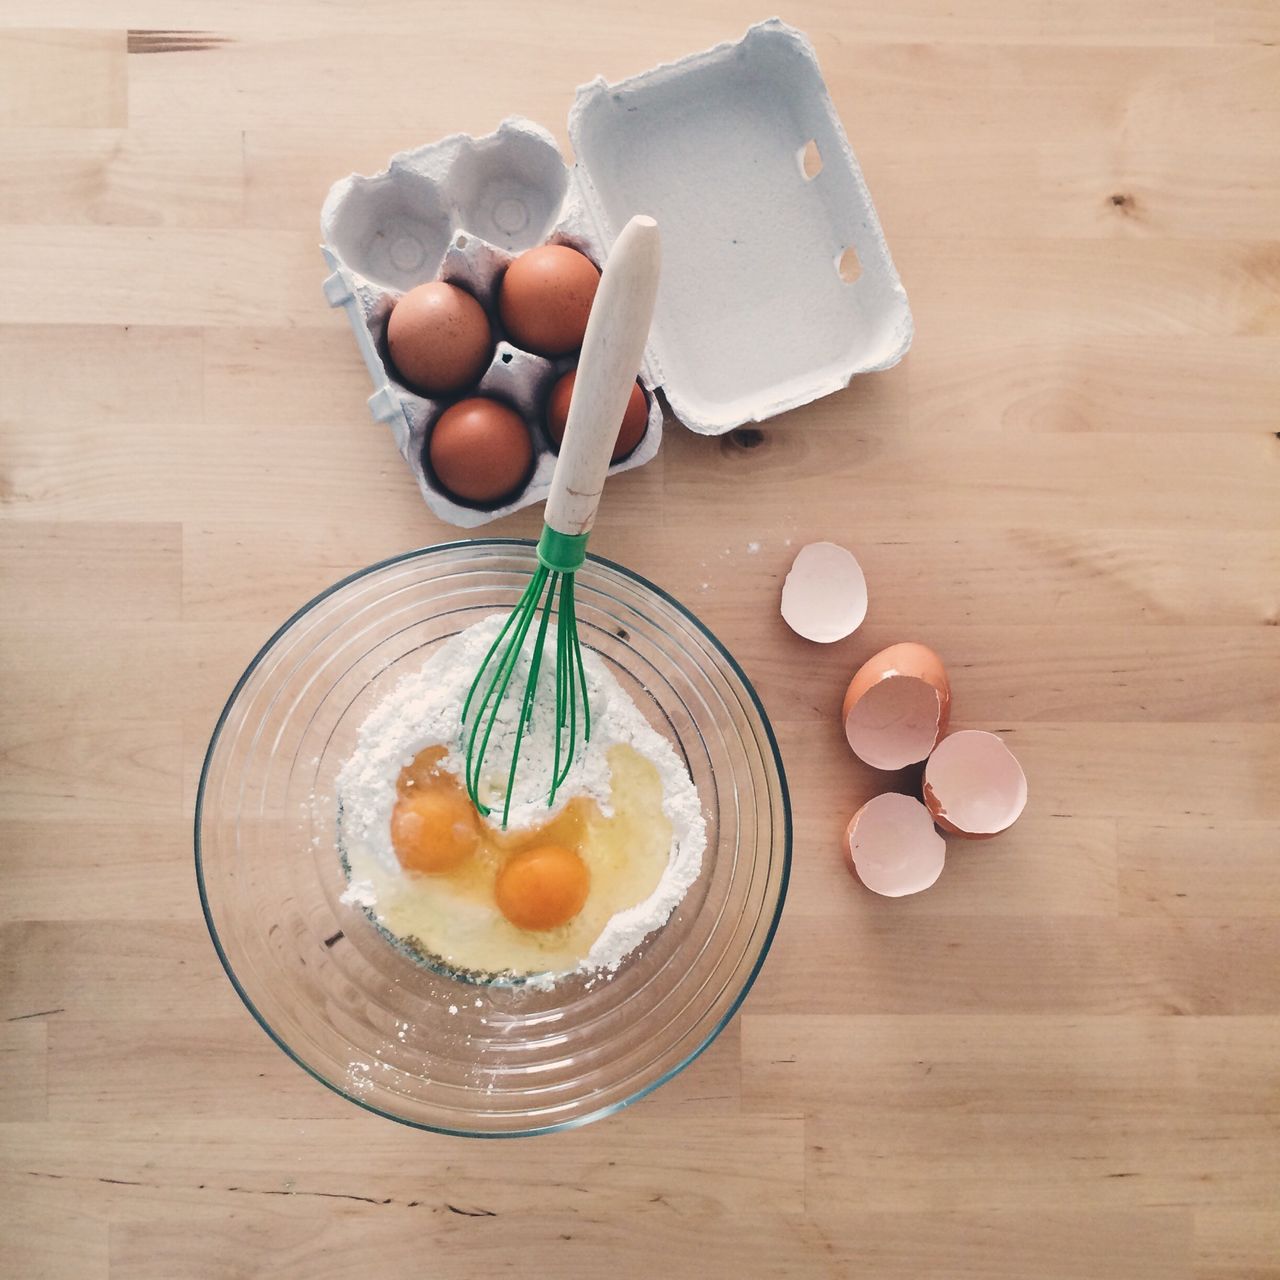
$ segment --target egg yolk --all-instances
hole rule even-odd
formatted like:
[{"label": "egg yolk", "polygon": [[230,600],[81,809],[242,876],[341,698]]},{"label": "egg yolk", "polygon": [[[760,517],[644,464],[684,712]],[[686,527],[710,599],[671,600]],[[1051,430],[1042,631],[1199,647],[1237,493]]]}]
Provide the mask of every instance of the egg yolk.
[{"label": "egg yolk", "polygon": [[394,808],[391,821],[392,844],[401,865],[407,870],[430,874],[450,871],[458,866],[474,852],[479,842],[478,815],[465,795],[449,790],[419,790],[400,797]]},{"label": "egg yolk", "polygon": [[511,857],[498,874],[495,886],[496,903],[503,914],[516,927],[531,930],[545,930],[566,923],[581,910],[587,899],[590,879],[588,869],[579,855],[560,845],[542,845],[522,851]]}]

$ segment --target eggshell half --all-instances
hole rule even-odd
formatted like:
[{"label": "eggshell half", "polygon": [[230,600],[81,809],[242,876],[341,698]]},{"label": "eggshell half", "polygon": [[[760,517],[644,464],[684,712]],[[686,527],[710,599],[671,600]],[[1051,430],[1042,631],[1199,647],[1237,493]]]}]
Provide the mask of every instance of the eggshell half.
[{"label": "eggshell half", "polygon": [[942,873],[945,859],[945,841],[937,831],[928,810],[913,797],[887,792],[871,799],[856,813],[847,830],[847,852],[850,868],[866,887],[883,896],[900,897],[919,892],[932,886]]},{"label": "eggshell half", "polygon": [[926,759],[945,731],[950,709],[950,684],[939,655],[922,644],[907,642],[891,646],[866,661],[853,678],[843,700],[842,715],[847,739],[855,754],[872,767],[888,770],[899,769]]},{"label": "eggshell half", "polygon": [[820,643],[833,643],[850,635],[860,626],[866,615],[868,599],[864,574],[856,558],[845,548],[829,542],[819,542],[801,547],[784,582],[781,603],[782,616],[792,630],[804,638]]},{"label": "eggshell half", "polygon": [[947,832],[969,838],[985,840],[1012,826],[1025,807],[1029,790],[1022,767],[999,736],[988,732],[965,730],[949,735],[939,744],[926,765],[923,782],[924,801],[935,822]]}]

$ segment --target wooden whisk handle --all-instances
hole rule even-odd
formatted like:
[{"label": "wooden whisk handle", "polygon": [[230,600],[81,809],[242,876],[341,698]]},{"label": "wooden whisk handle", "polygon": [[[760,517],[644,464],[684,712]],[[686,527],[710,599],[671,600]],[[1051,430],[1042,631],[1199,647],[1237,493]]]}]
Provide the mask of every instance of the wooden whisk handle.
[{"label": "wooden whisk handle", "polygon": [[587,326],[573,388],[566,428],[545,511],[545,524],[560,533],[575,536],[587,533],[592,527],[626,405],[643,358],[655,300],[660,268],[660,236],[654,219],[639,215],[632,217],[616,239],[604,267]]}]

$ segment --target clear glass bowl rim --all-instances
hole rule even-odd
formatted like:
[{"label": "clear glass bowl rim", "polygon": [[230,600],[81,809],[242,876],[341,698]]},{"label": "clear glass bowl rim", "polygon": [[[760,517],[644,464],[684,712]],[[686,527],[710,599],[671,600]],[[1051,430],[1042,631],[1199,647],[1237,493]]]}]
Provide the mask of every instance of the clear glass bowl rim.
[{"label": "clear glass bowl rim", "polygon": [[688,1067],[711,1045],[735,1015],[757,979],[776,935],[789,885],[793,845],[793,822],[788,784],[782,757],[770,719],[749,677],[719,638],[685,605],[658,585],[615,561],[588,552],[587,560],[625,577],[659,597],[693,624],[719,653],[750,698],[768,742],[779,786],[783,821],[782,869],[777,901],[757,957],[742,986],[700,1044],[650,1082],[628,1096],[590,1112],[545,1126],[509,1131],[480,1131],[431,1125],[396,1114],[348,1092],[311,1068],[264,1018],[240,982],[223,947],[210,908],[204,878],[201,832],[206,780],[223,728],[244,686],[276,643],[294,624],[333,595],[353,583],[395,565],[452,551],[502,547],[536,549],[535,540],[520,538],[472,538],[428,545],[377,561],[339,579],[298,608],[265,641],[236,682],[219,715],[203,759],[194,812],[194,859],[201,909],[216,954],[232,986],[259,1026],[286,1056],[326,1088],[364,1110],[410,1128],[452,1136],[499,1139],[535,1136],[581,1127],[612,1115],[653,1092]]}]

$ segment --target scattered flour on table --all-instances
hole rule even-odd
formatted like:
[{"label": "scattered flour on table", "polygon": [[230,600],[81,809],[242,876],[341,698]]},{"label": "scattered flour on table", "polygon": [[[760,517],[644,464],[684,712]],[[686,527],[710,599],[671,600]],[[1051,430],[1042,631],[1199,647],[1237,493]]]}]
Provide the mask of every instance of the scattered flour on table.
[{"label": "scattered flour on table", "polygon": [[[700,872],[706,841],[705,823],[697,791],[671,744],[655,731],[596,654],[582,650],[591,718],[591,739],[581,749],[550,810],[546,803],[555,760],[554,711],[555,645],[545,648],[535,705],[521,747],[508,825],[513,830],[543,825],[573,797],[589,796],[608,817],[611,777],[607,754],[613,745],[626,744],[654,765],[662,783],[663,810],[673,829],[670,858],[658,885],[645,900],[612,916],[576,971],[614,970],[647,935],[663,925]],[[461,778],[465,772],[465,749],[461,736],[461,711],[471,683],[505,618],[496,614],[451,637],[417,672],[405,675],[359,727],[355,751],[338,776],[343,843],[367,850],[388,873],[399,870],[389,831],[399,771],[427,746],[447,747],[443,767]],[[510,693],[501,706],[485,758],[480,793],[487,803],[498,801],[493,820],[498,820],[518,724],[520,698]],[[372,881],[353,878],[341,901],[376,911],[377,895]],[[512,691],[524,690],[530,654],[527,646],[512,677]],[[530,985],[551,985],[557,975],[538,975]]]}]

